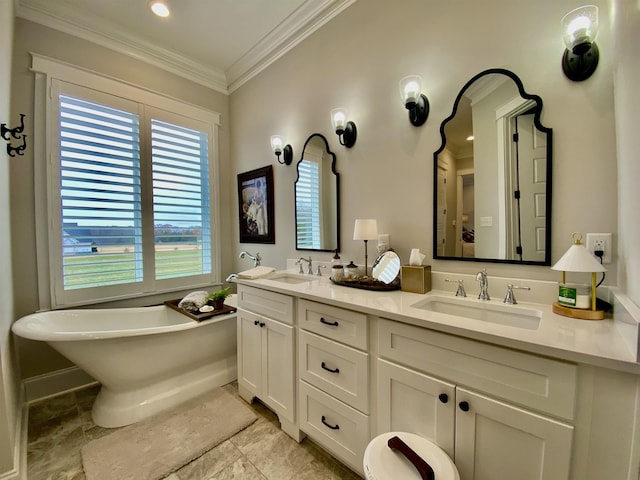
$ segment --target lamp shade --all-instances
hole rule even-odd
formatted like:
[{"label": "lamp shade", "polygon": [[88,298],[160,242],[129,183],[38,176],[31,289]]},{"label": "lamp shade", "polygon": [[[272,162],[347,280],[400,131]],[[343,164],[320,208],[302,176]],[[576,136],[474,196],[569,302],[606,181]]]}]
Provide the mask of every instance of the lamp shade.
[{"label": "lamp shade", "polygon": [[420,76],[415,75],[411,75],[403,78],[399,83],[400,89],[400,93],[403,105],[415,105],[417,102],[421,94],[421,85],[422,81]]},{"label": "lamp shade", "polygon": [[585,247],[578,237],[575,242],[560,259],[556,264],[551,267],[554,270],[572,272],[605,272],[606,270],[603,266]]},{"label": "lamp shade", "polygon": [[375,219],[356,219],[355,222],[353,240],[372,240],[377,239],[378,235],[377,222]]},{"label": "lamp shade", "polygon": [[273,135],[270,140],[271,142],[271,147],[273,151],[276,155],[280,154],[282,151],[283,146],[283,142],[280,136],[278,135]]},{"label": "lamp shade", "polygon": [[589,5],[577,8],[566,14],[561,21],[563,40],[567,49],[571,51],[576,47],[585,44],[590,44],[594,42],[598,31],[598,8],[593,5]]}]

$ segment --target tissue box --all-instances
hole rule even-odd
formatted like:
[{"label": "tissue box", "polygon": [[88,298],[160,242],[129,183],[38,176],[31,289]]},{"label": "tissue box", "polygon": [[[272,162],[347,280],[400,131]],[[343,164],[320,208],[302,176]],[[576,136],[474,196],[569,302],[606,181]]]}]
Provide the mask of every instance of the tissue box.
[{"label": "tissue box", "polygon": [[424,294],[431,290],[431,266],[401,266],[401,291]]}]

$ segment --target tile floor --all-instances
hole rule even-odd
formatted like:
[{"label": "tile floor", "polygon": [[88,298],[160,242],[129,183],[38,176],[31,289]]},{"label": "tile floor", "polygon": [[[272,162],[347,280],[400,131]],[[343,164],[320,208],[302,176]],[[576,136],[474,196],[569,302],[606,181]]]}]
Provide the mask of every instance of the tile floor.
[{"label": "tile floor", "polygon": [[[250,406],[259,418],[255,423],[166,478],[168,480],[360,480],[359,476],[334,459],[308,439],[298,444],[280,430],[277,417],[257,401]],[[114,429],[106,429],[93,424],[90,412],[93,401],[99,390],[99,385],[55,397],[32,404],[29,409],[27,467],[29,480],[86,480],[81,463],[80,447],[85,443],[110,433]],[[233,383],[222,387],[237,396],[237,385]]]}]

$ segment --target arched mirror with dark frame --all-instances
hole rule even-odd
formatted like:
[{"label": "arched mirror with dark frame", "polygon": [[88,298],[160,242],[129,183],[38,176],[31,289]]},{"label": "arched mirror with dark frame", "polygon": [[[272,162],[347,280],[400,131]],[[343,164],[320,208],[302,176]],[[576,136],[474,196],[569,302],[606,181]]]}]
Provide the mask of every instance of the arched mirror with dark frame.
[{"label": "arched mirror with dark frame", "polygon": [[300,159],[297,164],[297,176],[294,189],[295,203],[296,250],[322,251],[335,251],[340,249],[340,214],[339,175],[336,170],[336,155],[330,151],[328,142],[324,136],[318,133],[314,133],[308,137],[304,145]]},{"label": "arched mirror with dark frame", "polygon": [[455,100],[451,115],[442,122],[440,129],[442,144],[434,154],[434,213],[433,238],[435,259],[491,262],[530,265],[551,265],[552,130],[541,125],[542,100],[539,96],[527,93],[520,78],[511,71],[497,68],[483,71],[473,77],[462,87]]}]

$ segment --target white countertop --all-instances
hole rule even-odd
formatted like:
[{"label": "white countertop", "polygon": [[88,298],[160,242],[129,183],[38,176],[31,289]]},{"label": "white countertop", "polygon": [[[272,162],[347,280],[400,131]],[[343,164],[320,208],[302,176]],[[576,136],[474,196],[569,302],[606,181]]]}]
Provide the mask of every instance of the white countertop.
[{"label": "white countertop", "polygon": [[[413,306],[433,295],[455,298],[452,291],[432,291],[424,295],[400,291],[369,291],[333,284],[328,277],[308,276],[309,282],[292,284],[266,278],[250,280],[237,278],[236,283],[265,289],[381,317],[520,350],[565,360],[640,374],[640,364],[638,360],[638,325],[640,321],[640,311],[627,297],[613,289],[615,317],[597,321],[574,319],[555,314],[550,304],[520,302],[512,308],[535,309],[542,312],[538,329],[530,329],[478,320],[420,309]],[[470,295],[459,300],[470,303],[485,303]],[[492,299],[488,303],[502,305],[502,299]]]}]

